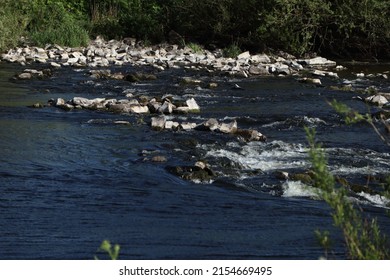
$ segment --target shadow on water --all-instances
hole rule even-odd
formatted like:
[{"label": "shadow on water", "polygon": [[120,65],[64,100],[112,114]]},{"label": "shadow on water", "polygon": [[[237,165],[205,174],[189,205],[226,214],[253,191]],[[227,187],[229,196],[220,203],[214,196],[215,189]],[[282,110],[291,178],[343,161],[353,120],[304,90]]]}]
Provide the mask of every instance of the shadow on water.
[{"label": "shadow on water", "polygon": [[[333,228],[328,206],[321,201],[316,200],[302,188],[291,186],[275,178],[274,171],[308,168],[306,141],[303,129],[305,125],[316,127],[338,169],[361,170],[368,165],[377,170],[388,168],[389,155],[368,127],[345,127],[337,116],[326,104],[325,99],[336,97],[350,104],[352,93],[341,94],[325,88],[314,88],[298,84],[294,78],[264,78],[253,80],[233,80],[223,77],[201,76],[204,81],[216,80],[221,86],[214,90],[193,87],[185,88],[178,85],[178,78],[189,73],[161,73],[158,80],[147,84],[131,84],[115,81],[90,81],[84,70],[62,69],[50,79],[25,82],[9,82],[8,78],[21,69],[16,66],[0,64],[0,190],[0,259],[91,259],[104,238],[121,245],[121,259],[318,259],[324,252],[316,242],[314,229],[329,229],[336,244],[332,257],[344,258],[340,232]],[[236,118],[240,127],[256,129],[267,135],[269,141],[265,143],[244,143],[231,136],[193,132],[154,132],[149,127],[150,116],[117,115],[93,111],[76,111],[67,112],[54,108],[32,109],[25,106],[59,97],[70,100],[73,96],[98,97],[120,97],[123,90],[132,88],[136,94],[161,95],[169,93],[174,96],[195,97],[203,111],[200,115],[179,116],[179,120],[192,120],[199,122],[211,117],[227,122]],[[219,178],[213,182],[199,184],[182,180],[166,171],[166,166],[193,164],[199,159],[207,160],[218,173]],[[389,222],[377,205],[367,204],[368,210],[383,218],[384,232],[389,232]],[[144,159],[144,152],[166,156],[168,162],[156,163]],[[246,90],[240,91],[230,90],[233,83],[238,83]],[[360,158],[355,167],[349,162],[357,153]],[[131,125],[113,125],[116,120],[127,120]]]}]

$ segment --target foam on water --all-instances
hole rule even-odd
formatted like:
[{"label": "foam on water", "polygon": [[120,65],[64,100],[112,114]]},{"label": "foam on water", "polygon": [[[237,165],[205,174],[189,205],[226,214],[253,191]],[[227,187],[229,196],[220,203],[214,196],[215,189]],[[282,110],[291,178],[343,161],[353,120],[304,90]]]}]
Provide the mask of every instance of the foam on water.
[{"label": "foam on water", "polygon": [[369,194],[364,192],[361,192],[357,194],[369,202],[369,203],[374,205],[375,206],[385,208],[390,208],[390,199],[387,198],[378,194],[374,195]]},{"label": "foam on water", "polygon": [[269,143],[252,142],[238,149],[230,149],[218,148],[216,149],[209,145],[203,145],[203,148],[207,150],[206,157],[227,158],[233,162],[239,164],[244,169],[249,169],[267,171],[282,169],[297,168],[303,168],[308,167],[307,152],[303,146],[299,144],[289,144],[282,141],[273,141]]},{"label": "foam on water", "polygon": [[282,196],[285,197],[301,197],[318,198],[318,190],[299,181],[286,181],[282,186],[283,192]]},{"label": "foam on water", "polygon": [[263,128],[270,128],[282,126],[289,126],[294,125],[294,126],[298,125],[303,125],[313,127],[320,125],[328,125],[327,122],[319,118],[314,118],[306,116],[303,117],[299,116],[295,116],[297,117],[287,119],[282,121],[277,121],[270,123],[262,125]]}]

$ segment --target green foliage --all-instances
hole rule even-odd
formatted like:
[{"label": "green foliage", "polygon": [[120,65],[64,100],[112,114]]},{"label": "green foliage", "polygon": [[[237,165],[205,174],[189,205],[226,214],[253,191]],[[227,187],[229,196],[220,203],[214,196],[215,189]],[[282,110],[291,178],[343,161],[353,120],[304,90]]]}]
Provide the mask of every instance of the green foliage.
[{"label": "green foliage", "polygon": [[[108,255],[111,260],[118,260],[119,258],[120,246],[117,244],[116,243],[113,247],[109,240],[104,240],[97,251],[102,252],[109,254]],[[98,259],[95,255],[95,259],[97,260]]]},{"label": "green foliage", "polygon": [[338,0],[331,2],[331,13],[327,21],[322,25],[321,33],[326,43],[324,49],[340,55],[349,55],[352,53],[359,53],[366,56],[389,56],[390,36],[390,0]]},{"label": "green foliage", "polygon": [[210,44],[225,48],[235,44],[246,50],[263,51],[269,48],[277,49],[300,55],[314,51],[326,55],[378,57],[390,58],[390,0],[384,0],[246,0],[169,0],[165,1],[153,0],[22,0],[16,1],[0,0],[2,7],[0,14],[0,29],[2,36],[0,40],[0,49],[15,45],[21,35],[26,34],[40,44],[55,42],[68,45],[86,44],[86,31],[92,37],[103,35],[106,39],[128,37],[134,37],[154,43],[166,40],[172,29],[182,35],[185,41],[196,42],[206,46]]},{"label": "green foliage", "polygon": [[236,58],[242,51],[240,47],[236,44],[231,44],[223,49],[223,55],[226,57]]},{"label": "green foliage", "polygon": [[267,9],[263,11],[260,11],[260,16],[264,18],[264,22],[257,30],[260,37],[267,41],[272,41],[275,47],[300,55],[313,50],[314,43],[323,22],[326,21],[330,12],[330,5],[327,1],[319,0],[275,0],[273,4],[273,9],[271,10]]},{"label": "green foliage", "polygon": [[185,44],[185,45],[191,49],[196,53],[202,53],[203,51],[203,47],[200,45],[196,43],[191,43],[193,42]]},{"label": "green foliage", "polygon": [[72,47],[75,46],[87,45],[89,38],[88,33],[80,21],[70,12],[66,9],[62,1],[51,1],[37,0],[32,4],[32,8],[30,14],[31,19],[28,28],[30,39],[36,44],[42,46],[49,43]]},{"label": "green foliage", "polygon": [[[363,212],[356,209],[347,196],[347,192],[344,187],[337,188],[335,185],[335,180],[333,176],[329,171],[327,165],[327,160],[321,146],[315,140],[315,133],[314,129],[306,128],[307,137],[310,147],[309,154],[311,161],[314,174],[314,185],[321,190],[320,195],[332,209],[332,215],[335,225],[342,230],[349,257],[352,259],[388,259],[390,255],[385,236],[380,232],[379,227],[375,219],[370,220],[363,217]],[[317,232],[317,236],[324,245],[328,246],[329,234]]]},{"label": "green foliage", "polygon": [[353,124],[364,121],[371,122],[372,122],[371,116],[367,114],[363,115],[356,111],[352,109],[343,103],[336,101],[338,100],[334,100],[329,103],[333,108],[334,108],[336,112],[344,116],[344,119],[347,125]]},{"label": "green foliage", "polygon": [[23,34],[23,26],[26,24],[23,20],[23,16],[21,12],[16,12],[15,6],[13,5],[13,1],[7,1],[2,2],[3,5],[1,10],[0,8],[0,51],[4,51],[8,48],[10,48],[16,45],[20,38]]},{"label": "green foliage", "polygon": [[326,260],[328,257],[328,253],[331,248],[332,244],[332,242],[330,238],[330,234],[329,231],[325,231],[321,232],[320,230],[317,230],[316,229],[315,234],[320,245],[324,248],[325,252],[325,256]]}]

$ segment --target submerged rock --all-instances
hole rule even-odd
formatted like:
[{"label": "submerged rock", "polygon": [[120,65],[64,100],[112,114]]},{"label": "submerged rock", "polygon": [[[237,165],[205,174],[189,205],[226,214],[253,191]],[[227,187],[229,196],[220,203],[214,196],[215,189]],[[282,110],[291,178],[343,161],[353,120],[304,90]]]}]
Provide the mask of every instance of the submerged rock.
[{"label": "submerged rock", "polygon": [[246,142],[257,141],[265,141],[267,140],[266,136],[256,130],[248,129],[238,129],[233,133],[238,136]]},{"label": "submerged rock", "polygon": [[168,166],[167,169],[169,172],[183,179],[192,181],[197,182],[203,182],[207,183],[211,181],[216,176],[214,172],[210,169],[208,165],[204,163],[197,162],[194,166]]}]

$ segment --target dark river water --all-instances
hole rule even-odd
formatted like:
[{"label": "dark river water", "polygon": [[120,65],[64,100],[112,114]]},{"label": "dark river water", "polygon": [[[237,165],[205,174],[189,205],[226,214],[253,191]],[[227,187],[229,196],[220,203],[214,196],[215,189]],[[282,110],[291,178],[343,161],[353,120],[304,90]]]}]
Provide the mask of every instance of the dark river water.
[{"label": "dark river water", "polygon": [[[382,175],[390,172],[390,149],[381,142],[370,126],[363,124],[347,126],[326,102],[335,98],[363,112],[370,109],[363,103],[351,98],[358,94],[331,90],[329,86],[340,84],[342,80],[322,79],[324,86],[319,88],[299,83],[295,77],[278,77],[239,79],[175,69],[157,73],[157,80],[133,84],[121,81],[91,79],[87,69],[66,68],[55,70],[52,77],[43,80],[11,81],[10,77],[28,67],[1,63],[0,68],[0,259],[93,259],[101,242],[106,239],[121,246],[120,259],[317,259],[325,254],[313,232],[318,229],[330,231],[333,244],[329,258],[342,259],[346,257],[341,232],[333,226],[329,207],[317,198],[315,190],[300,183],[278,179],[275,175],[276,171],[308,170],[309,166],[305,126],[316,128],[318,140],[322,142],[329,159],[329,167],[334,174],[365,185],[368,175]],[[201,131],[179,132],[166,131],[158,132],[150,128],[150,115],[121,115],[104,112],[81,110],[66,111],[51,107],[36,109],[27,107],[37,102],[45,103],[51,98],[94,97],[124,98],[123,90],[132,90],[135,96],[159,97],[168,94],[176,98],[195,98],[201,108],[201,114],[171,116],[176,120],[201,122],[211,117],[226,122],[236,119],[239,127],[255,129],[267,136],[267,142],[243,142],[233,136]],[[207,161],[218,176],[213,180],[206,183],[186,181],[168,172],[167,166],[192,165],[199,160]],[[386,213],[386,201],[383,197],[361,193],[350,197],[372,217],[378,217],[382,232],[390,234],[390,220]],[[364,79],[357,80],[349,71],[338,75],[352,81],[356,87],[376,86],[385,91],[390,91],[388,80]],[[179,85],[182,76],[194,76],[203,82],[198,85]],[[145,159],[154,155],[163,155],[168,162],[156,163]],[[204,86],[211,81],[220,85],[212,90]],[[135,71],[129,65],[112,71]],[[128,121],[131,125],[116,125],[114,121]],[[232,90],[234,84],[240,85],[244,90]],[[371,71],[370,66],[361,66],[366,71]]]}]

